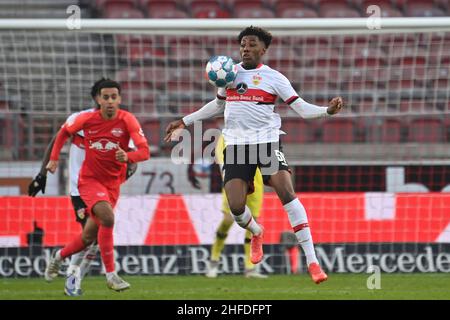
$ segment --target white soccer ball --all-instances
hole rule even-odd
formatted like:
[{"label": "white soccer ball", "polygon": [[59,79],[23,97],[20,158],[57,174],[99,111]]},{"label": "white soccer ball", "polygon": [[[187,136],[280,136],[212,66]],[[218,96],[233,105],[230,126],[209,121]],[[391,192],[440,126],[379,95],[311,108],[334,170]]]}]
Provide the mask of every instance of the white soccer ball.
[{"label": "white soccer ball", "polygon": [[237,75],[237,67],[231,57],[227,56],[213,56],[208,62],[206,66],[206,75],[209,82],[213,85],[217,87],[226,87],[233,83]]}]

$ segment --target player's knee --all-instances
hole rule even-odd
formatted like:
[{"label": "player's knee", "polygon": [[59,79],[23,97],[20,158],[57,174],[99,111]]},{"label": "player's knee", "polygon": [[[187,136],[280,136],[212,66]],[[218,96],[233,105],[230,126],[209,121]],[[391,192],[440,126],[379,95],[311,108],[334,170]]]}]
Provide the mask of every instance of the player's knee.
[{"label": "player's knee", "polygon": [[96,235],[85,232],[83,232],[82,236],[82,240],[85,245],[88,246],[94,242],[95,241]]},{"label": "player's knee", "polygon": [[231,202],[229,203],[230,209],[233,215],[241,215],[245,210],[245,202],[242,203],[240,202],[233,203]]},{"label": "player's knee", "polygon": [[114,216],[113,214],[109,214],[104,216],[103,216],[101,220],[101,225],[105,227],[113,227],[114,225]]},{"label": "player's knee", "polygon": [[296,198],[296,194],[292,191],[288,190],[283,190],[283,191],[279,193],[279,195],[280,199],[283,204],[284,205],[292,201]]}]

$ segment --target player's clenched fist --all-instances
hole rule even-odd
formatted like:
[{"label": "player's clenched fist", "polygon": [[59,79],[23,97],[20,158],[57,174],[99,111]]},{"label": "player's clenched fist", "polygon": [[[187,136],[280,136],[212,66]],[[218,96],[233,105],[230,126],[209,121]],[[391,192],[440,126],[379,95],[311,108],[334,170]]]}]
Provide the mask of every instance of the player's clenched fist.
[{"label": "player's clenched fist", "polygon": [[115,157],[119,162],[127,162],[128,160],[128,156],[126,152],[123,149],[119,148],[118,149],[116,152]]},{"label": "player's clenched fist", "polygon": [[327,109],[327,113],[331,115],[338,114],[336,113],[340,112],[344,104],[342,97],[336,97],[331,100],[330,99],[329,105]]}]

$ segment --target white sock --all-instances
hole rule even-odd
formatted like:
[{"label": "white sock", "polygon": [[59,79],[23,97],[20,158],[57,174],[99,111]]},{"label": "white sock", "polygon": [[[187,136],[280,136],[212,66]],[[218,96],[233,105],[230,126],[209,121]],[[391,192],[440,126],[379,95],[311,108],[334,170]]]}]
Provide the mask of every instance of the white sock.
[{"label": "white sock", "polygon": [[106,277],[108,281],[115,275],[116,275],[116,271],[112,271],[114,272],[110,272],[108,273],[107,271],[106,276]]},{"label": "white sock", "polygon": [[61,261],[63,260],[61,256],[61,249],[59,249],[55,254],[55,259]]},{"label": "white sock", "polygon": [[291,225],[294,230],[296,236],[306,256],[307,264],[308,265],[313,262],[318,263],[318,261],[315,253],[313,241],[308,223],[307,215],[304,207],[301,203],[298,198],[297,198],[284,205],[286,211]]},{"label": "white sock", "polygon": [[261,226],[258,224],[252,216],[250,209],[246,206],[245,207],[245,212],[240,215],[232,215],[237,224],[243,228],[249,230],[253,235],[257,235],[261,234],[262,230]]},{"label": "white sock", "polygon": [[74,270],[81,265],[81,264],[83,257],[84,254],[87,249],[85,249],[81,251],[77,253],[76,253],[71,256],[69,265],[67,269],[67,276],[68,276],[73,273]]},{"label": "white sock", "polygon": [[95,243],[88,247],[86,251],[84,251],[84,254],[82,258],[80,266],[81,274],[81,278],[85,278],[84,277],[89,271],[92,263],[95,259],[98,251],[98,245],[99,244]]}]

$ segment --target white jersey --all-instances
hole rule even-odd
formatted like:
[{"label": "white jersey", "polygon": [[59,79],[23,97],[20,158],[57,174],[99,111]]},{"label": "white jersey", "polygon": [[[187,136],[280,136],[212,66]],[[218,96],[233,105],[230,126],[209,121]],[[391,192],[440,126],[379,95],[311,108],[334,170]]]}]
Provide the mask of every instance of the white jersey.
[{"label": "white jersey", "polygon": [[259,65],[256,69],[247,70],[242,67],[242,63],[239,63],[237,77],[231,86],[226,89],[220,88],[217,95],[218,99],[226,99],[224,114],[224,125],[223,134],[227,145],[258,144],[279,141],[279,135],[285,132],[280,131],[281,123],[280,116],[274,112],[274,106],[277,96],[289,104],[297,99],[298,95],[287,78],[279,72],[263,64]]},{"label": "white jersey", "polygon": [[[80,170],[82,165],[85,158],[84,141],[83,142],[84,134],[83,130],[79,130],[72,138],[71,143],[69,154],[69,168],[70,188],[69,192],[71,196],[79,196],[78,183],[78,179]],[[91,108],[77,112],[72,114],[67,118],[65,123],[72,123],[78,115],[87,112],[92,112],[96,110],[95,108]]]}]

